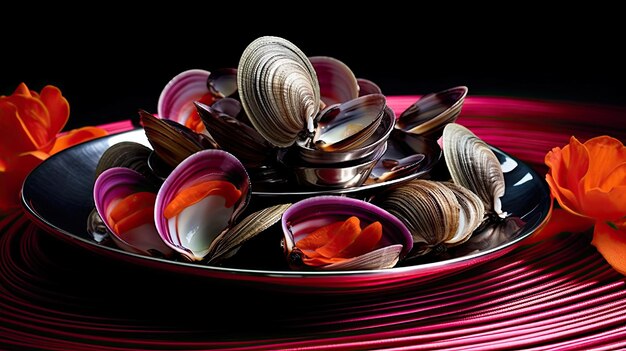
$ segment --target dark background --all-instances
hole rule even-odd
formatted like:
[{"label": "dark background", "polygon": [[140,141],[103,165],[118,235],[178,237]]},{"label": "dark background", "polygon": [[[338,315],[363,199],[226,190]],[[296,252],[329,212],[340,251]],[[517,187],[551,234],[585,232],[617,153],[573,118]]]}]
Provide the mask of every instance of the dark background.
[{"label": "dark background", "polygon": [[[618,23],[608,18],[592,25],[576,17],[565,24],[554,24],[551,17],[528,17],[515,21],[504,18],[497,21],[490,17],[475,20],[447,18],[441,13],[425,13],[403,16],[403,9],[367,18],[356,17],[352,22],[338,22],[339,16],[324,16],[313,21],[290,17],[283,21],[216,21],[217,14],[173,13],[157,19],[132,15],[97,19],[87,17],[78,23],[55,26],[53,22],[36,25],[36,36],[24,34],[17,27],[5,32],[0,73],[0,94],[10,94],[21,80],[36,91],[48,83],[60,87],[72,107],[68,128],[136,117],[139,107],[155,113],[159,92],[171,78],[181,71],[192,68],[214,69],[222,67],[236,67],[241,53],[249,42],[262,35],[282,36],[296,44],[308,55],[329,55],[344,61],[359,77],[368,78],[379,84],[385,94],[425,94],[458,85],[467,85],[471,95],[499,95],[620,105],[625,105],[623,84],[626,77],[623,31]],[[444,20],[428,25],[420,21],[427,15]],[[168,20],[182,17],[189,20],[174,24]]]}]

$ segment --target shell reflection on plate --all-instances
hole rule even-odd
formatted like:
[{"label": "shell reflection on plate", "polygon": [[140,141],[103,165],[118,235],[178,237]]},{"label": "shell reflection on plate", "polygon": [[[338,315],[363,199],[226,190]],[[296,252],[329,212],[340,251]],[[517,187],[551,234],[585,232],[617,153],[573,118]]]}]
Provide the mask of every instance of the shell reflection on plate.
[{"label": "shell reflection on plate", "polygon": [[[23,188],[24,206],[51,231],[98,252],[166,269],[219,278],[284,286],[314,286],[329,290],[383,289],[432,278],[503,254],[545,222],[551,205],[546,186],[529,167],[484,143],[468,130],[455,123],[468,90],[462,86],[421,98],[398,119],[375,83],[355,77],[346,64],[329,57],[308,58],[295,45],[279,37],[261,37],[249,45],[243,53],[237,69],[193,70],[181,73],[166,86],[159,102],[159,111],[169,111],[160,118],[141,112],[143,129],[95,140],[55,155],[30,174]],[[58,190],[66,181],[67,168],[72,175],[72,192],[62,193]],[[516,164],[502,172],[501,163]],[[442,148],[436,141],[443,132]]]}]

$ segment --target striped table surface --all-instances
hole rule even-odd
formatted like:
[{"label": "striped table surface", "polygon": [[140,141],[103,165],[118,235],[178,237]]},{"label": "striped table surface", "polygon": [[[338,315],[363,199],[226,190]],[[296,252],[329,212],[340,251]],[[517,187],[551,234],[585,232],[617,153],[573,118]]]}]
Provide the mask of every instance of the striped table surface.
[{"label": "striped table surface", "polygon": [[[451,276],[427,283],[418,283],[390,293],[341,296],[300,295],[251,289],[237,284],[160,272],[101,257],[58,240],[42,231],[20,212],[0,221],[0,349],[92,350],[233,349],[249,350],[270,349],[444,349],[458,350],[523,349],[539,350],[617,349],[626,347],[626,279],[609,266],[590,244],[590,233],[564,234],[542,243],[525,245],[505,256]],[[543,157],[552,147],[565,145],[572,134],[583,140],[604,133],[626,141],[626,110],[621,108],[494,97],[468,97],[459,120],[487,142],[523,160],[544,175]],[[398,114],[416,100],[416,96],[389,97],[389,104]],[[130,123],[108,125],[112,131],[127,129]]]}]

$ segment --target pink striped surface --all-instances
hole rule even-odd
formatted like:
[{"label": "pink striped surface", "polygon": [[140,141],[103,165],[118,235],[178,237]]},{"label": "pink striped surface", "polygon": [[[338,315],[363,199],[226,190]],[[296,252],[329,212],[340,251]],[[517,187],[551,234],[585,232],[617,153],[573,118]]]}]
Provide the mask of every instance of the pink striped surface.
[{"label": "pink striped surface", "polygon": [[[626,279],[611,269],[589,243],[589,233],[565,235],[544,243],[524,246],[498,259],[437,281],[411,284],[391,293],[344,296],[317,296],[313,286],[309,296],[255,290],[235,284],[175,274],[113,261],[59,241],[44,233],[24,216],[15,214],[0,221],[0,349],[90,350],[213,349],[251,350],[276,349],[323,350],[356,349],[433,350],[488,350],[511,349],[554,350],[618,349],[626,347]],[[618,108],[491,97],[469,97],[459,121],[491,144],[522,159],[544,173],[543,157],[551,147],[565,145],[571,134],[583,139],[602,134],[609,134],[623,141],[626,137],[626,110]],[[414,102],[416,97],[389,97],[389,103],[398,113]],[[106,126],[118,132],[131,127],[127,122]]]}]

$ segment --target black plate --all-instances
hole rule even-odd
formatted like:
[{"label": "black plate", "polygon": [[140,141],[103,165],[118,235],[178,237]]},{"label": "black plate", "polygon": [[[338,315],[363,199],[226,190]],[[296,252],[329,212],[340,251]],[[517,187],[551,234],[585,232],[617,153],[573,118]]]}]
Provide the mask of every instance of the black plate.
[{"label": "black plate", "polygon": [[[336,272],[299,272],[289,271],[281,267],[257,269],[243,268],[214,267],[138,255],[126,252],[109,245],[99,245],[87,231],[87,218],[94,205],[92,196],[95,169],[100,156],[109,146],[121,141],[135,141],[147,144],[143,131],[137,130],[104,137],[78,145],[52,156],[35,169],[26,179],[22,190],[23,206],[44,228],[58,236],[95,252],[119,259],[181,273],[246,282],[265,287],[292,288],[297,291],[307,291],[314,287],[315,291],[338,292],[358,292],[387,290],[428,280],[496,258],[512,250],[518,243],[541,227],[547,221],[551,208],[549,190],[544,180],[525,164],[500,150],[493,148],[502,165],[506,183],[506,192],[502,200],[504,210],[513,215],[498,225],[490,227],[473,235],[471,240],[433,261],[409,261],[403,266],[384,270]],[[276,193],[274,197],[283,199],[290,196],[305,197],[318,194],[314,192],[297,193]],[[253,197],[252,201],[270,201],[273,193],[263,193]],[[382,183],[365,189],[369,193],[390,185]],[[350,189],[349,193],[358,196],[361,189]]]}]

